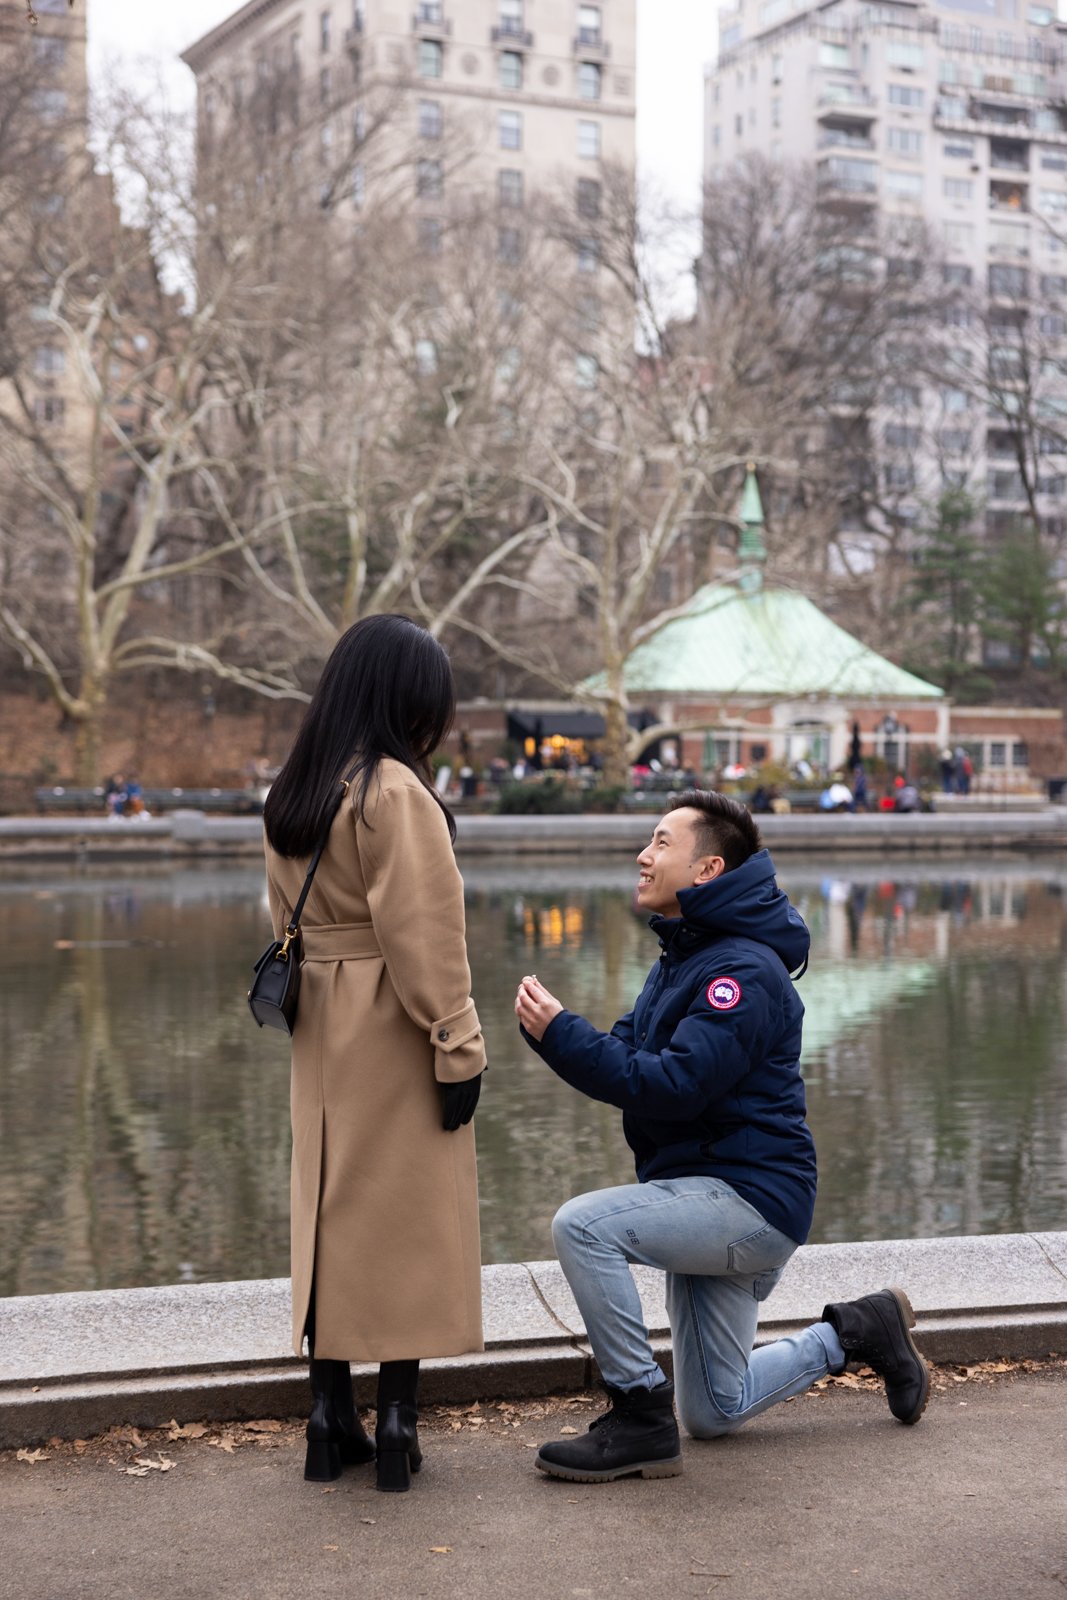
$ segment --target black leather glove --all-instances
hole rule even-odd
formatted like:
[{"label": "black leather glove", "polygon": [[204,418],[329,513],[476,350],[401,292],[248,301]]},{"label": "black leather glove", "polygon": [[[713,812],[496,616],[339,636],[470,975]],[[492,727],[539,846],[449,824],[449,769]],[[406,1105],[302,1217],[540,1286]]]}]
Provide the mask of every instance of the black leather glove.
[{"label": "black leather glove", "polygon": [[444,1131],[457,1131],[460,1126],[468,1124],[473,1117],[479,1100],[482,1074],[459,1082],[442,1084],[443,1125]]}]

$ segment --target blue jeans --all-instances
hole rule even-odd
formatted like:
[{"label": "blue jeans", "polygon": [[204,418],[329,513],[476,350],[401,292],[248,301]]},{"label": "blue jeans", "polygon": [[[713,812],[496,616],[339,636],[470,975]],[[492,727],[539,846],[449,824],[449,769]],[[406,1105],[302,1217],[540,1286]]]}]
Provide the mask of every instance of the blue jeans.
[{"label": "blue jeans", "polygon": [[679,1415],[690,1435],[703,1438],[727,1434],[775,1403],[804,1391],[829,1372],[843,1370],[847,1359],[833,1327],[820,1321],[799,1334],[753,1350],[759,1305],[771,1293],[796,1246],[721,1179],[692,1176],[610,1188],[575,1197],[561,1208],[553,1220],[553,1236],[560,1262],[579,1307],[605,1384],[618,1388],[655,1387],[665,1379],[653,1356],[630,1263],[660,1268],[666,1272],[666,1304],[673,1340],[675,1390]]}]

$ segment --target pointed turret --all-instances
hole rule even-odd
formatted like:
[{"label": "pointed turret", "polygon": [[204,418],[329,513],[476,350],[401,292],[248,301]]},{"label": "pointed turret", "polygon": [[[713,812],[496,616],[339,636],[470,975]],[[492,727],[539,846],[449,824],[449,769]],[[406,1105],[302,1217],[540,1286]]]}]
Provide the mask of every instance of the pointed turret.
[{"label": "pointed turret", "polygon": [[738,553],[741,570],[740,583],[743,590],[749,594],[761,589],[763,578],[762,569],[767,553],[763,538],[764,514],[754,462],[747,463],[746,477],[739,512],[741,527]]}]

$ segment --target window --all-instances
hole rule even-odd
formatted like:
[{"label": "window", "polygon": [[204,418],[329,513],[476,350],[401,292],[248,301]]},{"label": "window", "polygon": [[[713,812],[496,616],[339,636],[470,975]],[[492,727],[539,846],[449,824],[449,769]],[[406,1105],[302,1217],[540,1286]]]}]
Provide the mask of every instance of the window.
[{"label": "window", "polygon": [[599,5],[587,4],[580,4],[578,8],[578,40],[580,44],[600,46],[601,41],[601,13]]},{"label": "window", "polygon": [[595,239],[584,238],[578,241],[576,249],[577,269],[580,273],[587,274],[596,273],[599,267],[599,246]]},{"label": "window", "polygon": [[888,87],[888,100],[889,104],[915,109],[922,109],[924,102],[924,91],[920,88],[901,84],[891,83]]},{"label": "window", "polygon": [[519,374],[521,363],[521,355],[519,349],[514,346],[508,346],[501,351],[496,364],[496,377],[498,382],[505,385],[513,383]]},{"label": "window", "polygon": [[975,237],[974,225],[968,222],[956,221],[948,221],[942,226],[946,243],[950,249],[964,253],[968,252],[973,248]]},{"label": "window", "polygon": [[593,389],[597,386],[599,374],[599,366],[595,356],[585,353],[578,353],[575,358],[575,380],[578,387],[585,389]]},{"label": "window", "polygon": [[991,741],[989,747],[989,766],[1002,768],[1006,766],[1007,747],[1005,741]]},{"label": "window", "polygon": [[819,65],[826,68],[848,69],[851,63],[848,46],[844,44],[829,43],[825,42],[819,46]]},{"label": "window", "polygon": [[62,374],[65,370],[65,356],[63,350],[56,346],[49,344],[44,344],[36,348],[34,360],[34,370],[37,375],[43,377],[52,377]]},{"label": "window", "polygon": [[441,78],[443,71],[443,46],[439,41],[428,39],[420,39],[418,46],[418,75],[425,78]]},{"label": "window", "polygon": [[921,402],[921,394],[919,388],[912,385],[894,384],[889,386],[886,393],[886,403],[888,407],[899,410],[906,409],[919,409]]},{"label": "window", "polygon": [[776,129],[781,127],[781,101],[778,97],[771,101],[771,126]]},{"label": "window", "polygon": [[443,168],[440,160],[421,158],[416,163],[416,191],[419,199],[438,200],[443,197]]},{"label": "window", "polygon": [[943,386],[940,391],[940,399],[943,410],[949,414],[957,414],[968,409],[969,397],[965,391],[949,386]]},{"label": "window", "polygon": [[908,71],[922,70],[924,62],[924,53],[921,45],[900,41],[888,43],[886,51],[887,64],[898,69]]},{"label": "window", "polygon": [[1053,190],[1039,187],[1037,197],[1037,208],[1040,212],[1061,214],[1067,211],[1067,191]]},{"label": "window", "polygon": [[44,396],[38,398],[34,401],[33,412],[35,421],[46,426],[60,425],[64,421],[65,403],[62,397],[56,396]]},{"label": "window", "polygon": [[320,48],[322,52],[328,52],[331,45],[331,12],[327,10],[320,13]]},{"label": "window", "polygon": [[353,115],[353,141],[356,146],[362,143],[366,135],[366,123],[365,110],[363,106],[357,106]]},{"label": "window", "polygon": [[426,256],[440,256],[442,247],[443,231],[441,220],[435,217],[422,216],[417,220],[417,240],[420,251]]},{"label": "window", "polygon": [[961,264],[946,264],[942,270],[943,281],[948,285],[963,287],[971,287],[973,280],[973,269],[969,266]]},{"label": "window", "polygon": [[1052,23],[1056,15],[1055,10],[1049,6],[1030,4],[1027,9],[1027,20],[1030,24],[1040,26],[1047,26]]},{"label": "window", "polygon": [[331,98],[331,74],[329,66],[321,68],[319,76],[319,89],[320,101],[323,105],[328,104]]},{"label": "window", "polygon": [[522,208],[524,200],[523,172],[515,169],[501,169],[498,173],[498,201],[501,206],[511,208]]},{"label": "window", "polygon": [[601,306],[599,298],[596,294],[583,294],[579,299],[577,309],[578,320],[583,332],[594,333],[600,325],[601,317]]},{"label": "window", "polygon": [[884,188],[887,195],[906,201],[918,201],[922,195],[923,182],[921,173],[902,172],[888,169],[884,175]]},{"label": "window", "polygon": [[1048,153],[1042,152],[1040,159],[1040,165],[1043,170],[1049,170],[1067,172],[1067,156],[1056,153]]},{"label": "window", "polygon": [[514,111],[500,111],[498,115],[498,142],[501,149],[513,150],[517,151],[522,149],[522,118],[521,113]]},{"label": "window", "polygon": [[893,153],[911,158],[920,158],[922,153],[922,135],[918,130],[895,127],[889,127],[887,135],[887,148]]},{"label": "window", "polygon": [[601,151],[600,124],[594,121],[578,120],[578,143],[577,152],[579,157],[593,159],[599,158]]},{"label": "window", "polygon": [[499,0],[499,30],[501,34],[513,37],[521,36],[524,32],[523,19],[523,0]]},{"label": "window", "polygon": [[595,102],[601,98],[602,73],[599,64],[588,62],[581,62],[577,70],[577,82],[579,98]]},{"label": "window", "polygon": [[911,463],[901,462],[886,463],[884,470],[884,480],[886,488],[891,491],[908,492],[914,489],[916,480],[915,468]]},{"label": "window", "polygon": [[414,352],[417,371],[422,376],[430,376],[436,373],[438,364],[438,354],[435,342],[428,338],[420,338],[415,342]]},{"label": "window", "polygon": [[436,101],[423,99],[418,102],[418,130],[420,137],[428,139],[438,139],[442,137],[443,131],[443,113],[441,103]]},{"label": "window", "polygon": [[887,447],[913,450],[918,448],[921,440],[921,430],[917,427],[899,424],[888,424],[885,429],[885,443]]},{"label": "window", "polygon": [[777,84],[781,83],[783,79],[783,54],[777,53],[771,57],[771,77],[772,83]]},{"label": "window", "polygon": [[33,96],[33,107],[43,119],[52,120],[59,119],[67,115],[68,99],[64,91],[56,89],[44,89],[36,92]]},{"label": "window", "polygon": [[1043,296],[1067,293],[1067,276],[1061,275],[1042,275],[1040,282],[1040,289]]},{"label": "window", "polygon": [[1009,298],[1026,296],[1028,292],[1029,276],[1028,271],[1022,267],[994,264],[988,268],[988,286],[991,294]]},{"label": "window", "polygon": [[948,454],[965,454],[971,447],[971,437],[968,431],[957,429],[942,429],[938,435],[940,447]]},{"label": "window", "polygon": [[580,177],[577,181],[577,210],[580,217],[587,219],[594,219],[600,216],[601,202],[601,186],[596,180]]},{"label": "window", "polygon": [[946,177],[943,181],[943,190],[945,198],[957,201],[971,201],[973,197],[973,183],[969,180],[951,177]]},{"label": "window", "polygon": [[1024,742],[1013,740],[1011,754],[1011,763],[1014,768],[1027,768],[1029,763],[1028,745]]},{"label": "window", "polygon": [[498,81],[501,88],[507,90],[520,90],[523,85],[523,58],[520,53],[513,51],[505,51],[500,54],[498,65]]},{"label": "window", "polygon": [[509,265],[517,265],[522,259],[522,237],[519,229],[512,227],[500,227],[497,231],[497,256],[500,261]]},{"label": "window", "polygon": [[66,40],[50,36],[33,35],[33,54],[38,65],[49,71],[62,67],[66,60],[67,48]]},{"label": "window", "polygon": [[522,301],[508,290],[499,290],[497,298],[498,310],[501,320],[505,322],[516,322],[522,314]]},{"label": "window", "polygon": [[741,137],[743,133],[743,118],[741,114],[736,114],[734,118],[734,129],[736,137]]},{"label": "window", "polygon": [[943,153],[946,158],[960,159],[974,161],[974,146],[970,144],[945,141],[943,148]]}]

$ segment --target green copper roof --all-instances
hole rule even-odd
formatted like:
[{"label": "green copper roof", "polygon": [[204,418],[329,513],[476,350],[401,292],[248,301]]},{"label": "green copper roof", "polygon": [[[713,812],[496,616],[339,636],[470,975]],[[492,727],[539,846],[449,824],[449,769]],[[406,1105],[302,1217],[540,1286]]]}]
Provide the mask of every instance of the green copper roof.
[{"label": "green copper roof", "polygon": [[[784,588],[764,588],[749,595],[730,585],[711,584],[698,591],[682,615],[667,623],[631,653],[624,677],[628,694],[714,694],[790,698],[807,695],[910,700],[943,698],[943,690],[901,669],[866,646],[829,619],[805,596]],[[590,688],[600,687],[601,678],[590,680]]]}]

